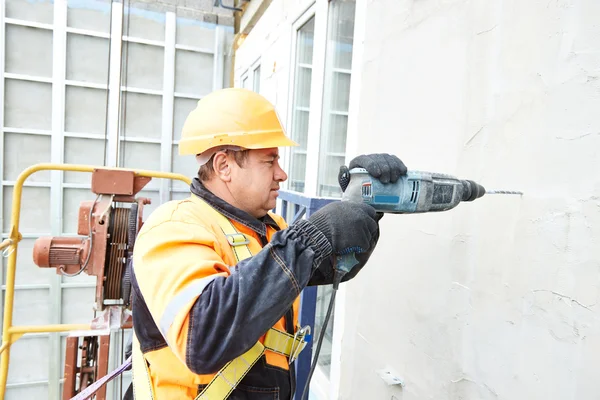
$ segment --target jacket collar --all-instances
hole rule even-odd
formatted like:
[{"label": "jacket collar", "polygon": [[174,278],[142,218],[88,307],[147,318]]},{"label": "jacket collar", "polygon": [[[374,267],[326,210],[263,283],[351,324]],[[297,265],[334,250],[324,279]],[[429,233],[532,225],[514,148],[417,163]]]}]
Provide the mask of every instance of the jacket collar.
[{"label": "jacket collar", "polygon": [[229,218],[253,230],[262,236],[266,236],[268,225],[278,231],[280,228],[273,218],[268,214],[259,220],[246,212],[231,205],[208,190],[196,176],[190,186],[191,193],[202,199],[219,212]]}]

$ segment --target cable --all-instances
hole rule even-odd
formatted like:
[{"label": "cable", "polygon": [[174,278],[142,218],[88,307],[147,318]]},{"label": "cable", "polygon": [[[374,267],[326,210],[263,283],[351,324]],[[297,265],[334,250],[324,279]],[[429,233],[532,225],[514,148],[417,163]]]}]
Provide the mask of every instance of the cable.
[{"label": "cable", "polygon": [[90,209],[89,216],[89,232],[88,236],[90,243],[89,250],[85,261],[78,272],[71,274],[65,273],[63,266],[60,267],[61,275],[68,277],[74,277],[80,275],[86,268],[91,256],[93,249],[93,239],[92,224],[92,220],[93,210],[99,199],[103,195],[98,194],[95,200]]},{"label": "cable", "polygon": [[334,269],[335,273],[333,283],[333,291],[330,300],[328,308],[324,321],[322,325],[314,355],[314,359],[300,400],[306,399],[308,394],[310,383],[312,376],[315,370],[325,333],[333,308],[335,301],[336,294],[340,283],[343,277],[346,273],[338,269]]}]

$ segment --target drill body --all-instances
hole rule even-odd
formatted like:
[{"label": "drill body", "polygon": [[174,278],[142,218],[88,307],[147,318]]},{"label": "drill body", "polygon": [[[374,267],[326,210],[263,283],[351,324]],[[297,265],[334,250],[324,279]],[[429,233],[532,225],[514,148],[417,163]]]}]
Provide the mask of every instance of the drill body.
[{"label": "drill body", "polygon": [[409,171],[394,183],[381,183],[378,179],[374,178],[363,168],[355,168],[349,171],[349,181],[341,201],[363,202],[372,206],[379,212],[397,214],[445,211],[454,208],[462,201],[472,201],[484,195],[486,189],[475,182],[467,180],[461,180],[447,174],[418,171]]}]

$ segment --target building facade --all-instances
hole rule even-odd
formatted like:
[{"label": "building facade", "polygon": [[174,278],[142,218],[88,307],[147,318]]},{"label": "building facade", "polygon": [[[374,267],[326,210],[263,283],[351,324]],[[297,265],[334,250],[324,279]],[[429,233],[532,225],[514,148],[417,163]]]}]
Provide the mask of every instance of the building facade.
[{"label": "building facade", "polygon": [[[600,352],[599,286],[600,166],[600,69],[600,3],[594,0],[545,2],[500,2],[385,0],[317,0],[311,1],[273,0],[241,42],[235,56],[235,85],[256,89],[276,103],[290,133],[302,146],[286,153],[290,189],[314,196],[340,196],[335,187],[338,165],[361,153],[386,152],[398,155],[410,169],[441,172],[476,181],[489,189],[523,190],[524,196],[487,196],[444,213],[417,215],[386,215],[381,222],[382,236],[369,266],[339,292],[335,314],[312,386],[315,399],[595,399],[600,388],[593,371]],[[327,305],[327,290],[320,290],[320,306]]]}]

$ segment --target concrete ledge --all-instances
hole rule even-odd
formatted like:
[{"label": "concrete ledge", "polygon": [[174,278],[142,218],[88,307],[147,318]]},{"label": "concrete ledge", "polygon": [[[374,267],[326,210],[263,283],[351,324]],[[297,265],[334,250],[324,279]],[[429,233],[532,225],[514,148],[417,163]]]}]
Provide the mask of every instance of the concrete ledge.
[{"label": "concrete ledge", "polygon": [[268,8],[272,1],[273,0],[252,0],[246,4],[246,6],[240,20],[240,25],[239,32],[243,34],[249,34],[250,32],[258,22]]}]

